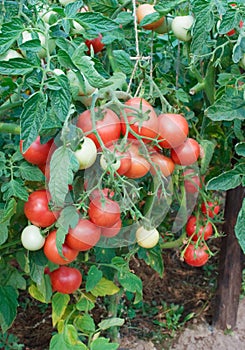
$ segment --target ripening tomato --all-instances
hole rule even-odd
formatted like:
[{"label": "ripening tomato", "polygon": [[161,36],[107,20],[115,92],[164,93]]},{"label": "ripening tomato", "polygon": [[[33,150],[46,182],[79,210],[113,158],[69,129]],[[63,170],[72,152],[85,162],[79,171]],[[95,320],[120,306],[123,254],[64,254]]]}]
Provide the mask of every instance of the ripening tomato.
[{"label": "ripening tomato", "polygon": [[68,264],[75,260],[77,258],[79,251],[71,248],[65,243],[62,246],[62,253],[64,257],[61,256],[58,251],[56,243],[56,238],[57,230],[53,230],[47,237],[44,246],[44,253],[48,260],[54,263],[54,264],[63,265]]},{"label": "ripening tomato", "polygon": [[34,225],[27,225],[23,230],[21,236],[21,241],[23,246],[27,249],[31,251],[35,251],[41,249],[43,246],[45,242],[45,238],[41,233],[40,228]]},{"label": "ripening tomato", "polygon": [[183,173],[184,181],[184,185],[186,192],[191,193],[197,193],[201,187],[202,186],[201,183],[200,177],[195,173],[194,169],[186,169]]},{"label": "ripening tomato", "polygon": [[25,159],[30,163],[33,164],[40,166],[38,165],[44,165],[46,162],[51,148],[53,144],[54,139],[49,140],[47,143],[41,144],[40,140],[40,136],[37,137],[37,138],[31,145],[23,154],[22,151],[23,140],[20,141],[20,151]]},{"label": "ripening tomato", "polygon": [[137,142],[133,142],[135,143],[131,143],[129,148],[128,149],[129,154],[130,152],[131,159],[131,163],[130,167],[124,174],[126,177],[131,178],[140,178],[144,176],[148,173],[150,169],[150,165],[148,161],[144,158],[144,156],[140,154],[140,144]]},{"label": "ripening tomato", "polygon": [[122,225],[121,219],[119,219],[114,225],[108,228],[109,227],[103,227],[101,230],[101,234],[102,236],[110,238],[115,236],[120,232]]},{"label": "ripening tomato", "polygon": [[53,271],[49,274],[53,291],[56,291],[63,294],[71,294],[75,292],[80,286],[82,282],[82,277],[81,273],[78,269],[70,267],[64,266],[62,266],[57,269]]},{"label": "ripening tomato", "polygon": [[[140,24],[140,23],[144,18],[144,17],[148,15],[155,14],[156,12],[153,5],[147,4],[141,4],[143,5],[139,5],[136,10],[136,15],[138,23]],[[151,30],[155,29],[160,26],[163,22],[164,21],[164,17],[161,17],[161,18],[149,24],[143,26],[143,28],[147,30]]]},{"label": "ripening tomato", "polygon": [[[125,118],[129,124],[131,129],[137,134],[142,137],[143,142],[149,142],[157,137],[158,133],[158,119],[153,107],[145,99],[138,97],[134,97],[125,102],[125,107],[121,113],[122,132],[124,136],[127,131],[127,127],[126,123]],[[134,139],[136,138],[129,130],[128,137]],[[135,109],[127,108],[127,106]]]},{"label": "ripening tomato", "polygon": [[193,16],[189,15],[185,16],[177,16],[173,19],[172,24],[172,30],[177,39],[178,39],[185,42],[190,41],[192,37],[190,31],[191,28],[194,22],[194,20]]},{"label": "ripening tomato", "polygon": [[184,255],[184,259],[187,264],[191,266],[198,267],[205,265],[209,258],[208,248],[206,244],[196,247],[194,244],[189,244],[185,251]]},{"label": "ripening tomato", "polygon": [[149,249],[149,248],[153,248],[159,241],[160,236],[158,230],[155,228],[148,230],[142,226],[136,230],[136,240],[137,242],[141,247]]},{"label": "ripening tomato", "polygon": [[24,207],[24,212],[27,218],[33,225],[41,227],[47,227],[53,224],[57,219],[59,215],[59,212],[54,212],[49,209],[49,203],[50,197],[49,193],[45,190],[36,190],[29,195],[28,200],[25,204]]},{"label": "ripening tomato", "polygon": [[[114,141],[119,139],[121,132],[121,123],[117,115],[112,110],[108,109],[101,110],[95,109],[96,126],[96,130],[100,136],[104,144],[107,145],[111,144]],[[94,132],[93,128],[91,112],[89,109],[79,115],[77,122],[77,126],[84,132],[86,136],[93,140],[97,148],[100,148],[101,146]]]},{"label": "ripening tomato", "polygon": [[197,224],[197,220],[196,216],[190,216],[187,222],[186,227],[186,232],[189,237],[193,237],[192,238],[193,241],[197,241],[200,238],[204,238],[202,239],[206,240],[211,237],[211,236],[213,232],[212,224],[210,222],[206,222],[201,225],[199,223],[199,227]]},{"label": "ripening tomato", "polygon": [[218,214],[220,210],[220,207],[218,203],[217,202],[213,202],[209,201],[207,203],[203,202],[201,205],[201,209],[202,213],[210,217],[210,218],[214,218],[214,216]]},{"label": "ripening tomato", "polygon": [[187,138],[185,142],[181,145],[175,149],[171,149],[171,158],[173,159],[174,163],[179,165],[186,166],[190,165],[196,162],[199,157],[200,153],[200,149],[199,145],[197,141],[191,138]]},{"label": "ripening tomato", "polygon": [[167,177],[173,173],[175,166],[175,165],[172,159],[161,154],[157,152],[156,152],[151,155],[151,161],[154,163],[155,167],[151,164],[151,168],[150,171],[152,175],[155,175],[157,169],[161,171],[162,175],[165,177]]},{"label": "ripening tomato", "polygon": [[102,198],[106,197],[111,198],[114,196],[114,191],[112,191],[112,190],[108,188],[105,188],[101,190],[97,189],[93,190],[90,195],[89,198],[91,200],[96,199],[94,198],[101,197],[99,198],[104,197]]},{"label": "ripening tomato", "polygon": [[100,228],[94,224],[89,220],[84,219],[80,219],[77,225],[73,228],[69,229],[65,242],[70,248],[81,251],[86,251],[90,249],[94,246],[96,245],[100,238],[101,232]]},{"label": "ripening tomato", "polygon": [[162,148],[175,148],[179,146],[184,143],[184,142],[187,138],[189,130],[188,122],[187,121],[182,115],[178,114],[161,114],[158,116],[159,132],[159,141],[162,140],[159,144]]},{"label": "ripening tomato", "polygon": [[98,37],[95,38],[90,40],[86,40],[85,43],[88,48],[87,54],[90,55],[90,51],[92,45],[93,49],[93,50],[95,54],[102,51],[103,50],[105,46],[103,42],[102,41],[103,38],[101,34],[99,33]]},{"label": "ripening tomato", "polygon": [[106,197],[97,197],[91,201],[89,206],[88,213],[89,216],[91,221],[96,225],[100,227],[112,227],[120,218],[120,208],[117,202]]}]

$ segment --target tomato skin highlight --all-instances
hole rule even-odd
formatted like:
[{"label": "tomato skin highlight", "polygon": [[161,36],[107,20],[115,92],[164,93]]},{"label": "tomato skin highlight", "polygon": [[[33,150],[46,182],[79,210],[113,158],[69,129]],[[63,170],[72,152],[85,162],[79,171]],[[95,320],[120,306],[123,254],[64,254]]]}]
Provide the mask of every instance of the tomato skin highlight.
[{"label": "tomato skin highlight", "polygon": [[108,228],[104,228],[104,226],[101,230],[101,234],[102,236],[110,238],[115,236],[120,232],[122,225],[121,219],[119,219],[114,225]]},{"label": "tomato skin highlight", "polygon": [[[151,159],[154,164],[155,164],[156,168],[156,169],[160,170],[163,176],[166,177],[170,176],[173,172],[175,167],[175,165],[171,158],[165,156],[157,152],[152,155],[151,154]],[[152,175],[156,175],[156,171],[152,164],[151,167],[150,171]]]},{"label": "tomato skin highlight", "polygon": [[205,245],[200,246],[196,247],[195,246],[194,244],[189,244],[185,251],[184,255],[184,259],[187,264],[194,267],[200,267],[206,264],[209,258],[208,249],[209,248]]},{"label": "tomato skin highlight", "polygon": [[108,198],[103,198],[97,197],[91,201],[89,206],[88,213],[89,216],[91,221],[96,225],[100,227],[112,227],[120,218],[120,208],[117,202],[114,201]]},{"label": "tomato skin highlight", "polygon": [[50,197],[48,192],[45,190],[36,190],[30,194],[27,201],[24,205],[24,213],[27,218],[33,225],[45,228],[55,223],[59,215],[59,212],[54,212],[50,210],[48,206]]},{"label": "tomato skin highlight", "polygon": [[[139,5],[136,10],[136,14],[138,23],[140,24],[140,23],[146,15],[152,14],[156,12],[153,5],[147,4],[141,4],[143,5]],[[158,20],[142,27],[147,30],[152,30],[157,28],[163,23],[164,19],[164,17],[163,17]]]},{"label": "tomato skin highlight", "polygon": [[78,290],[82,282],[82,275],[78,269],[65,266],[62,266],[57,269],[49,273],[52,287],[53,291],[56,291],[63,294],[71,294]]},{"label": "tomato skin highlight", "polygon": [[46,239],[43,250],[44,250],[44,253],[48,260],[49,260],[55,264],[62,265],[68,264],[75,260],[77,258],[79,251],[71,248],[65,243],[62,246],[62,255],[63,253],[64,259],[59,253],[56,244],[56,236],[57,230],[55,230],[50,233],[49,234]]},{"label": "tomato skin highlight", "polygon": [[171,157],[175,164],[186,166],[191,165],[197,161],[199,157],[200,153],[200,149],[199,145],[197,141],[191,138],[187,138],[185,142],[183,144],[176,148],[171,150]]},{"label": "tomato skin highlight", "polygon": [[98,37],[95,38],[90,40],[86,40],[85,43],[88,48],[87,54],[90,55],[90,46],[92,46],[95,54],[102,51],[103,50],[105,46],[103,42],[102,44],[102,39],[103,39],[102,35],[99,33]]},{"label": "tomato skin highlight", "polygon": [[37,137],[37,138],[26,151],[27,152],[22,153],[22,150],[23,140],[20,140],[20,151],[25,159],[26,160],[30,163],[35,165],[42,166],[46,163],[49,153],[54,141],[53,139],[49,140],[46,144],[41,144],[40,140],[40,136]]},{"label": "tomato skin highlight", "polygon": [[187,138],[189,130],[188,122],[187,121],[182,115],[178,114],[161,114],[158,116],[159,134],[159,140],[163,140],[158,144],[163,148],[175,148],[179,146],[184,143],[184,142]]},{"label": "tomato skin highlight", "polygon": [[150,165],[148,161],[139,153],[139,148],[140,146],[138,142],[135,142],[130,145],[128,152],[130,153],[131,159],[131,164],[129,169],[124,174],[126,177],[135,179],[136,178],[140,178],[144,176],[148,173],[150,169]]},{"label": "tomato skin highlight", "polygon": [[[142,137],[142,140],[146,143],[151,142],[150,138],[151,139],[155,139],[158,134],[158,119],[153,107],[143,98],[136,97],[128,100],[125,104],[124,112],[127,120],[130,125],[131,129],[137,134]],[[127,127],[124,119],[124,115],[121,113],[122,133],[125,136],[127,129]],[[137,138],[129,131],[128,137],[132,139]],[[141,122],[141,118],[145,117],[146,113],[148,118],[147,120],[143,119]],[[132,107],[138,111],[134,111],[126,106]]]},{"label": "tomato skin highlight", "polygon": [[92,248],[99,240],[101,235],[101,231],[99,227],[94,224],[89,220],[84,219],[80,219],[78,223],[75,228],[73,228],[69,229],[65,242],[70,248],[81,251],[86,251]]},{"label": "tomato skin highlight", "polygon": [[[197,220],[196,216],[190,216],[190,217],[187,222],[186,227],[186,232],[189,237],[193,237],[192,238],[193,241],[197,241],[199,238],[203,238],[205,240],[209,239],[212,235],[213,232],[212,225],[210,222],[208,222],[203,225],[199,226],[198,233],[197,230]],[[194,234],[195,232],[195,236]]]},{"label": "tomato skin highlight", "polygon": [[220,206],[217,203],[209,201],[206,203],[203,202],[201,205],[201,209],[202,213],[210,217],[210,218],[214,218],[214,216],[218,214],[220,210]]},{"label": "tomato skin highlight", "polygon": [[[120,136],[121,132],[121,123],[117,115],[112,110],[108,109],[104,109],[101,113],[100,117],[103,116],[103,118],[99,120],[96,120],[96,129],[102,140],[105,145],[110,145],[114,140],[118,140]],[[94,132],[92,123],[91,110],[87,110],[80,114],[77,121],[77,125],[86,135],[88,137],[93,140],[97,148],[100,148],[101,146]],[[95,113],[98,113],[98,109],[95,109]]]}]

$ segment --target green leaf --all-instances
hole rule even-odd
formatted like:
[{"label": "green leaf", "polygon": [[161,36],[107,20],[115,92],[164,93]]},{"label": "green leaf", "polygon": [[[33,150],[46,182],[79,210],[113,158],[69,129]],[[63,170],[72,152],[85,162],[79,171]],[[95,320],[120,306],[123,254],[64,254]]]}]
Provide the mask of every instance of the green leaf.
[{"label": "green leaf", "polygon": [[94,289],[94,288],[101,279],[103,275],[101,271],[95,266],[92,266],[89,271],[87,276],[86,285],[86,292],[89,292]]},{"label": "green leaf", "polygon": [[0,55],[4,54],[12,45],[18,38],[23,30],[24,26],[22,20],[19,18],[15,17],[12,21],[7,23],[3,23],[1,27],[0,40]]},{"label": "green leaf", "polygon": [[63,333],[61,334],[55,334],[51,339],[49,350],[58,350],[56,349],[63,350],[88,350],[88,348],[83,343],[79,342],[76,344],[68,344]]},{"label": "green leaf", "polygon": [[30,164],[29,164],[26,162],[22,162],[19,166],[19,168],[21,176],[24,180],[31,181],[42,181],[45,179],[43,174],[39,168]]},{"label": "green leaf", "polygon": [[59,50],[58,53],[58,60],[61,66],[66,67],[64,68],[76,69],[76,67],[72,61],[70,56],[67,52],[63,50]]},{"label": "green leaf", "polygon": [[38,250],[40,251],[30,251],[29,254],[30,274],[31,277],[33,281],[37,283],[39,286],[42,282],[42,280],[44,273],[44,268],[47,262],[47,259],[43,252],[43,250]]},{"label": "green leaf", "polygon": [[91,350],[114,350],[118,349],[119,345],[119,344],[114,343],[110,343],[109,344],[110,340],[105,338],[99,337],[91,343]]},{"label": "green leaf", "polygon": [[244,120],[245,118],[245,101],[243,97],[243,93],[239,92],[231,91],[227,89],[226,93],[218,100],[204,112],[207,116],[207,117],[214,121],[229,121],[237,119]]},{"label": "green leaf", "polygon": [[6,201],[10,199],[12,197],[16,197],[24,201],[27,201],[28,199],[28,193],[25,187],[24,188],[24,184],[21,180],[17,179],[12,179],[14,180],[10,180],[10,182],[2,184],[1,190],[4,194],[3,195],[3,199]]},{"label": "green leaf", "polygon": [[222,15],[222,19],[219,27],[218,28],[218,33],[221,34],[225,34],[234,28],[237,28],[239,25],[240,20],[242,20],[241,14],[237,11],[234,11],[232,8],[224,14]]},{"label": "green leaf", "polygon": [[234,63],[238,63],[243,57],[243,56],[245,53],[245,38],[244,36],[240,34],[236,43],[233,48],[233,52],[232,59]]},{"label": "green leaf", "polygon": [[5,333],[7,329],[11,326],[16,316],[17,312],[18,300],[17,301],[18,295],[18,294],[16,290],[11,286],[0,286],[0,322],[1,328],[3,333]]},{"label": "green leaf", "polygon": [[[8,230],[9,220],[6,221],[1,224],[0,225],[0,233],[1,231],[0,238],[0,245],[1,245],[7,241],[8,237]],[[2,216],[3,212],[3,210],[0,210],[0,217]]]},{"label": "green leaf", "polygon": [[86,29],[89,30],[94,33],[97,34],[101,33],[115,30],[118,28],[118,24],[114,21],[104,16],[100,13],[92,12],[84,12],[82,13],[78,13],[75,18],[76,21],[82,26]]},{"label": "green leaf", "polygon": [[74,56],[74,62],[81,72],[82,73],[83,73],[85,77],[88,81],[93,87],[101,88],[110,85],[111,83],[98,73],[94,66],[95,65],[91,58],[92,57],[85,56],[87,57],[84,56],[82,60],[76,56],[75,58]]},{"label": "green leaf", "polygon": [[179,7],[179,0],[172,0],[167,1],[160,1],[156,6],[155,4],[154,9],[163,15],[169,14],[170,11],[175,10],[178,5]]},{"label": "green leaf", "polygon": [[80,0],[79,2],[78,0],[72,3],[69,3],[66,5],[64,10],[66,17],[74,17],[78,11],[83,5],[83,1]]},{"label": "green leaf", "polygon": [[50,173],[49,190],[51,194],[52,199],[56,207],[63,207],[64,205],[66,196],[68,192],[68,185],[73,182],[73,171],[77,171],[79,166],[74,154],[70,149],[65,147],[66,146],[62,146],[56,149],[51,158],[50,167]]},{"label": "green leaf", "polygon": [[52,288],[50,283],[49,276],[45,275],[43,275],[41,282],[39,285],[33,284],[28,288],[28,291],[31,296],[35,299],[43,303],[49,303],[52,295]]},{"label": "green leaf", "polygon": [[148,265],[153,269],[159,274],[161,278],[163,277],[164,267],[162,253],[161,249],[159,245],[158,245],[151,249],[146,249],[140,248],[138,252],[138,256],[139,258],[144,260],[146,263]]},{"label": "green leaf", "polygon": [[57,83],[58,83],[55,88],[55,90],[50,90],[49,94],[52,108],[56,115],[61,122],[65,121],[69,113],[71,102],[71,94],[68,79],[65,75],[61,75],[56,77]]},{"label": "green leaf", "polygon": [[[3,172],[3,171],[5,168],[6,161],[5,154],[6,153],[0,152],[0,176],[2,176]],[[0,93],[1,95],[1,91],[0,89]]]},{"label": "green leaf", "polygon": [[94,333],[96,328],[95,325],[93,318],[89,315],[87,314],[82,315],[84,316],[80,316],[76,317],[75,322],[75,326],[82,332],[88,335],[91,333]]},{"label": "green leaf", "polygon": [[228,171],[223,173],[216,177],[215,177],[208,181],[207,186],[206,184],[207,190],[217,190],[226,191],[230,189],[235,188],[241,184],[241,178],[240,174],[237,174],[237,172],[233,170]]},{"label": "green leaf", "polygon": [[118,274],[118,280],[124,289],[128,291],[136,294],[134,302],[135,304],[142,300],[143,293],[142,288],[143,288],[141,279],[139,277],[132,273],[127,271],[122,271],[122,272]]},{"label": "green leaf", "polygon": [[70,296],[66,294],[56,293],[55,293],[52,298],[52,322],[53,326],[57,326],[56,325],[62,318],[65,312],[70,300]]},{"label": "green leaf", "polygon": [[157,12],[156,12],[149,14],[145,15],[143,19],[141,20],[139,25],[141,26],[139,27],[142,27],[148,24],[150,24],[157,21],[163,17]]},{"label": "green leaf", "polygon": [[202,140],[201,139],[200,144],[202,147],[204,152],[204,156],[201,160],[201,170],[200,168],[201,175],[206,173],[208,169],[209,165],[213,155],[215,147],[216,147],[216,142],[214,141],[206,140]]},{"label": "green leaf", "polygon": [[92,310],[95,306],[94,300],[95,298],[91,295],[87,294],[83,294],[82,298],[76,303],[76,306],[77,310],[82,311],[88,312],[88,311]]},{"label": "green leaf", "polygon": [[0,216],[0,225],[5,222],[10,220],[10,219],[16,212],[16,208],[17,204],[15,199],[14,198],[10,198],[10,200],[6,203],[3,211],[2,212]]},{"label": "green leaf", "polygon": [[75,206],[71,205],[66,207],[61,211],[61,212],[56,224],[57,227],[61,227],[68,232],[69,228],[75,228],[75,227],[78,223],[79,219],[79,215]]},{"label": "green leaf", "polygon": [[89,3],[94,12],[103,13],[105,13],[109,15],[113,14],[115,10],[116,10],[118,5],[118,1],[112,0],[90,0],[90,2]]},{"label": "green leaf", "polygon": [[91,291],[92,294],[97,297],[100,296],[113,295],[119,292],[120,289],[111,281],[103,277],[101,279]]},{"label": "green leaf", "polygon": [[244,198],[242,205],[242,206],[240,210],[238,215],[237,220],[235,227],[235,234],[242,249],[245,255],[245,234],[244,230],[245,216],[245,200]]},{"label": "green leaf", "polygon": [[0,61],[0,74],[5,75],[25,75],[28,73],[29,73],[35,68],[32,63],[25,59],[19,58],[14,58],[8,61]]},{"label": "green leaf", "polygon": [[114,317],[112,318],[106,319],[100,322],[98,325],[101,330],[106,330],[112,327],[119,327],[123,325],[125,321],[125,320],[121,318]]},{"label": "green leaf", "polygon": [[7,270],[5,273],[6,276],[4,276],[8,279],[7,284],[7,285],[11,286],[16,289],[20,289],[25,290],[26,288],[26,281],[24,277],[22,275],[17,269],[13,268],[12,269],[8,267],[6,270]]},{"label": "green leaf", "polygon": [[39,134],[40,129],[46,118],[46,110],[47,100],[42,92],[36,92],[28,98],[24,104],[23,110],[21,116],[20,115],[21,121],[21,136],[20,136],[23,141],[23,152],[25,152],[29,147],[36,139]]},{"label": "green leaf", "polygon": [[114,50],[113,53],[113,55],[118,67],[120,67],[120,70],[127,75],[131,75],[133,68],[133,64],[128,53],[123,50]]},{"label": "green leaf", "polygon": [[237,154],[243,157],[245,157],[245,142],[241,142],[235,145],[235,150]]}]

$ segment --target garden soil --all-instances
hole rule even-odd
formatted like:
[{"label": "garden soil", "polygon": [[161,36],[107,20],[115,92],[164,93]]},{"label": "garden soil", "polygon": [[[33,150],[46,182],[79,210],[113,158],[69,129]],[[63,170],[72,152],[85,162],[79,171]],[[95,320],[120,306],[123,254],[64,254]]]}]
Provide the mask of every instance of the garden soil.
[{"label": "garden soil", "polygon": [[[212,318],[214,311],[215,292],[218,273],[217,268],[218,264],[219,248],[214,246],[212,250],[216,254],[204,268],[193,268],[181,261],[177,250],[164,251],[163,256],[165,269],[162,278],[141,260],[134,259],[131,264],[131,270],[140,276],[143,282],[144,303],[133,306],[126,297],[120,302],[120,317],[125,317],[125,324],[120,330],[120,350],[213,350],[242,350],[245,346],[245,298],[240,301],[237,325],[234,330],[226,333],[212,328]],[[29,295],[23,294],[20,298],[20,305],[17,318],[9,332],[17,336],[20,344],[24,344],[23,350],[48,350],[51,336],[53,331],[51,319],[51,308],[35,301]],[[103,301],[100,302],[93,315],[97,323],[106,316]],[[174,307],[184,306],[178,322],[174,322],[176,316],[173,312],[169,322],[169,317]],[[194,315],[189,321],[185,321],[190,315]],[[166,327],[167,323],[172,327]]]}]

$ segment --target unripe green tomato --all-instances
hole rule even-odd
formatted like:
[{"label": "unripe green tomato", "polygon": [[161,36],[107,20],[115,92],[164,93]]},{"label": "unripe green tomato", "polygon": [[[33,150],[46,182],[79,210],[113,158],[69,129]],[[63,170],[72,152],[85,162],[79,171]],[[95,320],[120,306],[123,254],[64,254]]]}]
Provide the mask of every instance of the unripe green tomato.
[{"label": "unripe green tomato", "polygon": [[40,228],[34,225],[28,225],[30,226],[26,226],[22,232],[21,236],[21,240],[22,244],[27,250],[34,251],[41,249],[44,246],[45,240],[41,233]]},{"label": "unripe green tomato", "polygon": [[59,0],[59,2],[62,6],[66,6],[66,5],[74,2],[77,0]]},{"label": "unripe green tomato", "polygon": [[[42,47],[38,52],[39,59],[40,58],[44,58],[47,56],[46,47],[46,38],[43,33],[38,32],[38,37],[40,41]],[[22,32],[22,44],[31,40],[33,40],[32,33],[26,30]],[[55,46],[55,40],[51,39],[48,42],[48,48],[51,53],[54,50]],[[25,51],[21,50],[23,56],[27,56],[26,55]]]},{"label": "unripe green tomato", "polygon": [[163,34],[168,33],[171,29],[173,19],[169,17],[165,17],[164,21],[163,22],[160,26],[153,30],[155,31],[155,32],[159,34]]},{"label": "unripe green tomato", "polygon": [[120,167],[121,163],[120,160],[116,160],[111,164],[106,160],[104,155],[102,153],[100,160],[100,164],[103,170],[107,170],[108,168],[108,162],[112,167],[116,172]]},{"label": "unripe green tomato", "polygon": [[142,225],[141,227],[137,229],[136,234],[136,240],[139,246],[143,247],[144,248],[153,248],[159,241],[160,236],[158,230],[155,228],[154,228],[150,230],[145,229]]},{"label": "unripe green tomato", "polygon": [[192,37],[191,36],[190,30],[194,22],[194,20],[193,16],[189,15],[187,16],[178,16],[173,19],[172,24],[172,30],[177,39],[178,39],[185,42],[190,41]]},{"label": "unripe green tomato", "polygon": [[9,61],[10,59],[17,58],[23,58],[23,56],[18,52],[12,49],[9,49],[6,53],[0,56],[0,61]]},{"label": "unripe green tomato", "polygon": [[84,136],[83,141],[81,144],[81,148],[77,150],[74,152],[77,159],[79,163],[79,168],[80,170],[89,168],[90,167],[95,163],[97,156],[97,149],[95,143],[89,138]]},{"label": "unripe green tomato", "polygon": [[77,98],[81,96],[87,96],[92,94],[96,89],[89,84],[88,80],[84,77],[84,82],[83,87],[79,80],[76,74],[76,73],[71,70],[70,69],[67,73],[67,77],[69,81],[70,85],[72,89],[72,95],[74,100],[78,100]]}]

